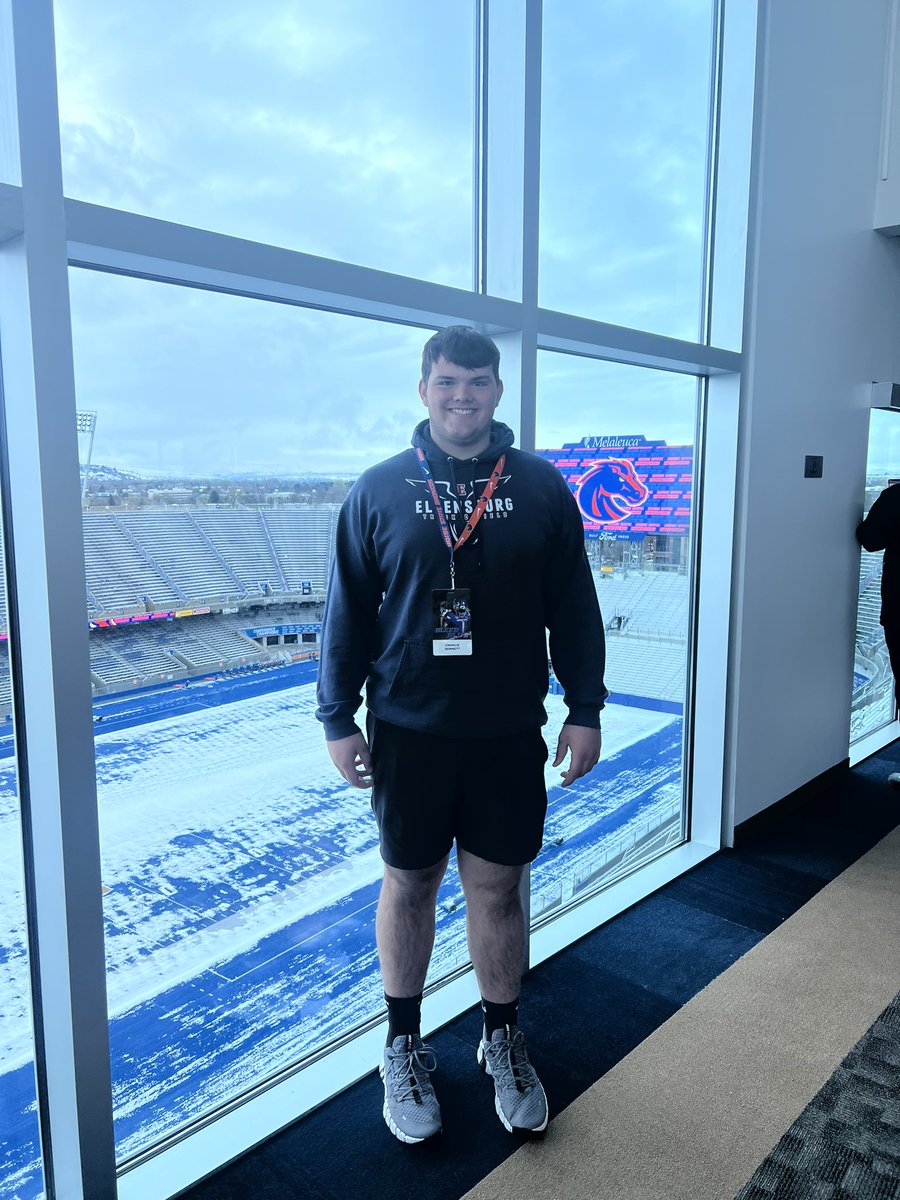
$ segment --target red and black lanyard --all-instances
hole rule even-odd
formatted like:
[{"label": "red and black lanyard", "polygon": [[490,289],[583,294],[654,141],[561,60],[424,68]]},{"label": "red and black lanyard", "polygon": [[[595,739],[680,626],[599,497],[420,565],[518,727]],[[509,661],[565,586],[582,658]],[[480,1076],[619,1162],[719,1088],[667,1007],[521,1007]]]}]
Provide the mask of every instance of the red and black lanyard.
[{"label": "red and black lanyard", "polygon": [[427,486],[432,506],[444,541],[450,553],[450,571],[451,589],[455,588],[455,577],[454,554],[470,537],[482,516],[488,503],[500,482],[505,464],[505,454],[501,454],[472,513],[460,535],[454,540],[441,502],[439,498],[433,476],[424,453],[419,447],[414,447]]}]

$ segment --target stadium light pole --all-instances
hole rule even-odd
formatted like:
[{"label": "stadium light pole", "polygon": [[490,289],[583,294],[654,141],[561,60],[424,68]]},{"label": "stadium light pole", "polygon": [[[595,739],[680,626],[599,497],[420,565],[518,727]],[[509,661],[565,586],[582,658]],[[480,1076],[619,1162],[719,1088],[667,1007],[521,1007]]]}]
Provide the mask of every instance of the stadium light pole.
[{"label": "stadium light pole", "polygon": [[92,451],[97,418],[97,413],[92,411],[77,411],[76,416],[77,434],[88,433],[89,437],[88,451],[82,479],[81,504],[83,509],[92,457]]}]

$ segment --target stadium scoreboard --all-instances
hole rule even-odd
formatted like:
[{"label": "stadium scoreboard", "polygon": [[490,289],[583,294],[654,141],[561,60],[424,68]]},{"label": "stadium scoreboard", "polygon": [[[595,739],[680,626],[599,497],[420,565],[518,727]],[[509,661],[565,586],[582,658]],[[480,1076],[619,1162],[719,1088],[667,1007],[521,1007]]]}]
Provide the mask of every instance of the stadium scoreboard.
[{"label": "stadium scoreboard", "polygon": [[649,440],[642,435],[605,435],[582,438],[580,442],[566,443],[560,448],[539,450],[538,454],[554,464],[564,477],[578,504],[587,539],[643,541],[648,535],[687,536],[690,531],[693,466],[693,444],[669,445],[664,440]]}]

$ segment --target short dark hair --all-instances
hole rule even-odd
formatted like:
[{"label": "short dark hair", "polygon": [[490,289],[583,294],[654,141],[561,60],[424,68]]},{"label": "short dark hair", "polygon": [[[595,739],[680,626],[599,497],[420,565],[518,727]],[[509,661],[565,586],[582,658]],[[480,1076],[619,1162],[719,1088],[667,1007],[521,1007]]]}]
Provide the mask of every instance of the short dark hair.
[{"label": "short dark hair", "polygon": [[433,335],[425,344],[422,356],[422,379],[427,383],[432,369],[437,360],[443,357],[446,361],[471,370],[489,364],[493,367],[495,378],[499,381],[500,351],[491,338],[467,326],[456,325],[446,327]]}]

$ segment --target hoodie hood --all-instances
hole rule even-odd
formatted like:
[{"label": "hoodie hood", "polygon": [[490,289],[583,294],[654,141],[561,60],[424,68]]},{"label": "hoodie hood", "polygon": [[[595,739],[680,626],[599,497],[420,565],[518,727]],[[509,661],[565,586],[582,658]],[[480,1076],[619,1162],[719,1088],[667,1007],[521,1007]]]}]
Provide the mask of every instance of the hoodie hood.
[{"label": "hoodie hood", "polygon": [[[498,457],[512,446],[514,441],[513,431],[503,422],[491,421],[491,441],[487,448],[477,455],[465,461],[488,461],[495,462]],[[446,459],[450,456],[434,442],[430,434],[429,421],[427,417],[417,425],[413,433],[411,441],[412,446],[421,448],[428,459]]]}]

